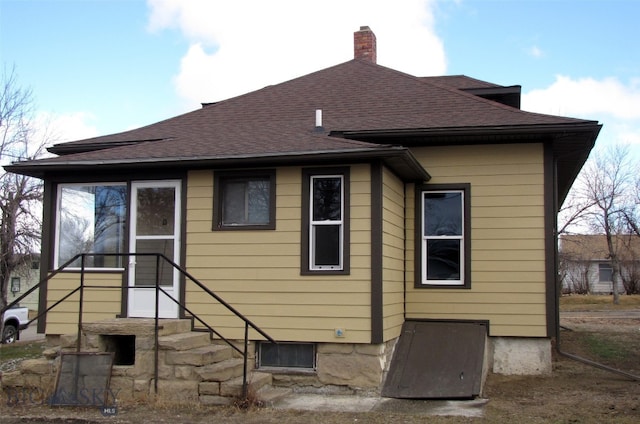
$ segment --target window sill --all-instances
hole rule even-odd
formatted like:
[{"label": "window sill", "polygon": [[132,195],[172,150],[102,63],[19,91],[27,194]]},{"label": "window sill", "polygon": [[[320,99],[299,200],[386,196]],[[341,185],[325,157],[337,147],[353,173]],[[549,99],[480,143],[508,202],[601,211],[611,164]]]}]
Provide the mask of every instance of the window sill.
[{"label": "window sill", "polygon": [[275,230],[276,228],[275,224],[271,224],[267,225],[232,225],[218,226],[212,229],[215,231],[245,231],[249,230],[250,231],[254,230],[256,231],[271,230]]},{"label": "window sill", "polygon": [[302,368],[297,368],[275,367],[264,366],[256,368],[256,369],[262,372],[267,372],[272,374],[291,375],[313,376],[317,374],[316,369]]},{"label": "window sill", "polygon": [[430,283],[431,284],[423,283],[419,283],[413,287],[419,289],[421,288],[426,289],[471,289],[471,284],[466,284],[458,283],[454,284]]},{"label": "window sill", "polygon": [[326,269],[328,270],[305,270],[301,271],[301,275],[309,276],[316,275],[348,275],[350,274],[348,270],[330,270]]}]

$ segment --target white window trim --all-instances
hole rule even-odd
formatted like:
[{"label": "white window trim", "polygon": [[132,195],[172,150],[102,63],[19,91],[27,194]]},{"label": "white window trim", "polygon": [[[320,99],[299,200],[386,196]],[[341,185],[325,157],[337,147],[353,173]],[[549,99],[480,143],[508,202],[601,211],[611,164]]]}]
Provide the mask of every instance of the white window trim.
[{"label": "white window trim", "polygon": [[[311,175],[310,179],[309,200],[309,270],[314,271],[341,271],[344,267],[344,207],[344,175],[340,174],[329,174],[327,175],[321,174],[319,175]],[[314,202],[314,180],[319,179],[326,179],[329,178],[336,178],[340,179],[340,220],[329,220],[317,221],[313,220]],[[339,263],[336,265],[314,265],[315,253],[315,240],[314,231],[315,227],[325,225],[339,225],[339,246],[338,259]]]},{"label": "white window trim", "polygon": [[[422,269],[421,284],[426,285],[451,286],[463,286],[465,283],[465,230],[465,191],[460,189],[452,189],[450,190],[444,189],[442,190],[430,190],[422,191],[421,200],[422,209],[421,210],[421,226],[422,248]],[[425,196],[430,193],[461,193],[461,234],[454,236],[425,236],[425,215],[424,210]],[[460,278],[457,280],[427,280],[427,269],[428,257],[427,244],[428,240],[460,240]]]},{"label": "white window trim", "polygon": [[[60,266],[59,259],[60,226],[62,193],[63,188],[74,187],[97,186],[106,186],[110,185],[115,186],[127,186],[127,183],[123,182],[87,182],[83,183],[70,183],[58,184],[57,188],[56,209],[55,213],[56,217],[55,223],[54,250],[54,269],[56,269]],[[86,267],[83,269],[92,271],[96,270],[101,271],[123,271],[125,267]],[[75,267],[69,266],[64,269],[74,271],[81,270],[81,267]],[[128,209],[130,205],[126,205]],[[81,252],[84,253],[91,253],[89,252]]]}]

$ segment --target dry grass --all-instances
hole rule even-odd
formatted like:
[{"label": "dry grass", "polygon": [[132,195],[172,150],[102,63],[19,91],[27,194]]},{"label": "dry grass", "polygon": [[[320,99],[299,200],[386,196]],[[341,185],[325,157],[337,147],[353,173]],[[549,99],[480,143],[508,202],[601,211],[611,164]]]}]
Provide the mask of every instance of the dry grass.
[{"label": "dry grass", "polygon": [[39,342],[18,342],[11,344],[0,344],[0,362],[12,359],[27,359],[40,357],[45,348],[44,342],[37,341]]},{"label": "dry grass", "polygon": [[640,309],[640,295],[621,295],[619,305],[613,304],[613,295],[563,295],[560,299],[560,311],[598,311],[621,310]]}]

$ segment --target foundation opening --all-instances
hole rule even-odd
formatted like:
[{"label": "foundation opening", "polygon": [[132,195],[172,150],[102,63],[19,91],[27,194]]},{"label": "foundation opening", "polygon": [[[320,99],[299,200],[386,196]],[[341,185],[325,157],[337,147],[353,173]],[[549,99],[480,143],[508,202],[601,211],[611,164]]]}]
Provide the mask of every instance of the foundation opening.
[{"label": "foundation opening", "polygon": [[114,352],[114,360],[113,365],[135,365],[135,335],[101,335],[100,337],[103,348],[105,352]]}]

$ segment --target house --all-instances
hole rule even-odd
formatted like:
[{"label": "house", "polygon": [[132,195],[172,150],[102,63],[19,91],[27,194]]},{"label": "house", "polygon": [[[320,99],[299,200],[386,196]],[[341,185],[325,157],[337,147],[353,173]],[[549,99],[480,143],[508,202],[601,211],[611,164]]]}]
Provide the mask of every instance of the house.
[{"label": "house", "polygon": [[[520,111],[520,87],[496,85],[464,76],[418,77],[377,65],[375,35],[367,26],[354,33],[354,60],[220,102],[203,104],[201,109],[130,131],[55,145],[50,150],[56,157],[12,164],[8,170],[45,180],[42,274],[44,278],[78,253],[162,253],[278,341],[277,348],[252,329],[249,333],[258,368],[273,373],[289,383],[372,389],[397,397],[465,397],[479,394],[485,372],[512,374],[545,373],[551,371],[551,342],[557,331],[556,213],[593,146],[602,125],[592,121]],[[245,329],[179,273],[160,267],[149,257],[99,256],[86,258],[87,279],[116,289],[85,297],[84,322],[154,316],[155,290],[148,288],[157,280],[189,313],[163,295],[158,302],[162,319],[196,314],[229,339],[242,340]],[[51,338],[77,330],[77,307],[63,307],[39,321],[39,330]],[[78,260],[51,279],[41,291],[41,306],[50,305],[64,295],[62,289],[77,286],[80,264]],[[442,388],[471,382],[464,392],[444,392]]]},{"label": "house", "polygon": [[[11,274],[9,286],[7,292],[7,301],[11,302],[15,299],[23,295],[39,282],[40,270],[40,254],[33,254],[29,260],[28,260]],[[36,290],[20,301],[20,306],[29,308],[30,316],[36,316],[38,309],[38,290]]]},{"label": "house", "polygon": [[[613,293],[612,272],[612,266],[606,236],[602,234],[594,235],[561,235],[559,244],[560,270],[563,291],[571,293],[578,293],[609,294]],[[612,240],[620,262],[620,282],[618,288],[619,293],[634,294],[640,292],[640,241],[636,235],[615,235]]]}]

